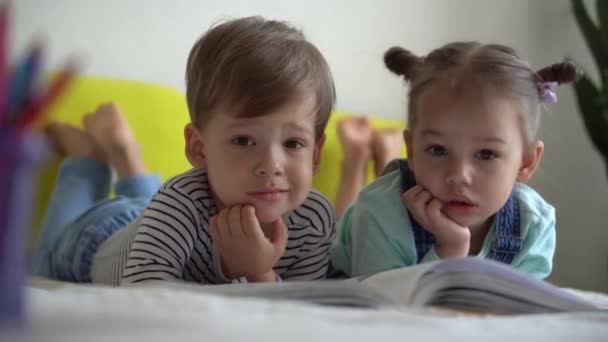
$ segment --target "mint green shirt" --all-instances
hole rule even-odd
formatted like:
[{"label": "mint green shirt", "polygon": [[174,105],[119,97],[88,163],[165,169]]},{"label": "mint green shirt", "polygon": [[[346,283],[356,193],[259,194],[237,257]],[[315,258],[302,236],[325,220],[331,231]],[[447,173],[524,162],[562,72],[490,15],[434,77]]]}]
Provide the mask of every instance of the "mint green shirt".
[{"label": "mint green shirt", "polygon": [[[401,199],[401,175],[399,170],[394,170],[377,179],[362,190],[354,204],[349,207],[337,224],[337,234],[332,245],[330,255],[333,266],[354,277],[368,275],[387,270],[417,264],[416,249],[412,227],[407,210]],[[550,274],[555,247],[555,210],[550,204],[546,203],[538,193],[526,185],[518,183],[512,192],[519,204],[521,237],[523,245],[521,251],[513,258],[512,266],[539,278],[545,278]],[[485,258],[489,256],[496,234],[496,222],[494,222],[487,234],[481,250],[476,257]],[[432,247],[422,260],[424,262],[440,259]]]}]

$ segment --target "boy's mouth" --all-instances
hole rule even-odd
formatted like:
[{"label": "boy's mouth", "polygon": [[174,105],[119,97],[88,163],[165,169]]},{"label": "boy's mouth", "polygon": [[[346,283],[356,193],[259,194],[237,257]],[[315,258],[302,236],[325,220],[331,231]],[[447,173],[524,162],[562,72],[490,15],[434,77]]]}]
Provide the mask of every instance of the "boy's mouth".
[{"label": "boy's mouth", "polygon": [[265,201],[275,201],[280,199],[288,193],[288,191],[287,190],[279,189],[260,189],[262,190],[250,191],[252,192],[247,192],[247,195],[251,196],[257,199]]}]

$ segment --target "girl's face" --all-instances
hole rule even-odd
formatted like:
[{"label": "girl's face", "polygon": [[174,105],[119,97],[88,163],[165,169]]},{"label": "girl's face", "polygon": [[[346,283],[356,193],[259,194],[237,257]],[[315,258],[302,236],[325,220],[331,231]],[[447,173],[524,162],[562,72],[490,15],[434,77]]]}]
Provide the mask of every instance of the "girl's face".
[{"label": "girl's face", "polygon": [[487,228],[493,216],[506,202],[516,182],[528,180],[537,166],[541,156],[543,147],[542,142],[538,141],[531,145],[525,143],[521,122],[520,106],[514,100],[497,98],[485,99],[471,87],[464,91],[451,87],[445,82],[437,81],[427,87],[420,95],[418,102],[416,126],[404,134],[407,146],[409,162],[414,173],[418,184],[422,185],[444,204],[442,211],[455,222],[472,230]]}]

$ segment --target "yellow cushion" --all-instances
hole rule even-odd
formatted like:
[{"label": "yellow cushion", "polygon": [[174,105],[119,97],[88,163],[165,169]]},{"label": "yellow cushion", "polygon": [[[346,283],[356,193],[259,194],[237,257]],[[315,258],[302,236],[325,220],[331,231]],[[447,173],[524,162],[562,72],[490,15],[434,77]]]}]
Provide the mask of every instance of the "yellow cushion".
[{"label": "yellow cushion", "polygon": [[[187,105],[183,93],[174,88],[135,81],[96,77],[80,76],[75,81],[68,93],[52,106],[45,121],[58,120],[81,126],[81,119],[84,113],[93,111],[100,103],[114,101],[122,108],[137,138],[142,146],[144,159],[150,171],[159,173],[165,179],[187,170],[190,166],[184,154],[183,128],[189,120]],[[336,124],[339,119],[353,113],[337,112],[331,117],[326,130],[326,141],[322,157],[322,163],[320,171],[314,179],[314,187],[326,194],[333,202],[337,189],[340,172],[340,163],[342,159],[342,151],[336,132]],[[55,179],[59,160],[56,160],[42,170],[38,190],[38,210],[33,227],[38,227]],[[404,128],[404,121],[372,117],[372,126]],[[369,179],[373,178],[372,167],[370,162]]]}]

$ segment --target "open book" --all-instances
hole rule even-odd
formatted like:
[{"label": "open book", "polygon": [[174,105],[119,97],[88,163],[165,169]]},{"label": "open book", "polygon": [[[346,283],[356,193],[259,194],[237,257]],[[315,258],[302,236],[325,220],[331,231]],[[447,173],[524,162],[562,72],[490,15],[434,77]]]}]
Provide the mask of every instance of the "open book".
[{"label": "open book", "polygon": [[409,306],[432,306],[441,308],[482,313],[511,314],[577,311],[595,311],[604,309],[569,292],[506,265],[491,260],[468,257],[442,260],[383,272],[369,276],[344,280],[327,280],[312,282],[286,282],[278,284],[238,284],[201,286],[193,284],[175,283],[169,285],[203,292],[230,296],[302,301],[325,305],[349,306],[369,308]]}]

